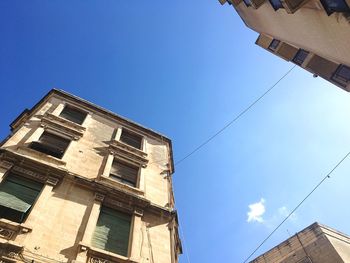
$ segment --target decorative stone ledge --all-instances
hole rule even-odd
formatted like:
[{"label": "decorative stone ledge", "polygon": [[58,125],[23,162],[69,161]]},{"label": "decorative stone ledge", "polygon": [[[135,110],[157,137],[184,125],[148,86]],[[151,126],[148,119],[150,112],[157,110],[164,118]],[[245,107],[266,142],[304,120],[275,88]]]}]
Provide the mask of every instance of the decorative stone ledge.
[{"label": "decorative stone ledge", "polygon": [[88,245],[81,243],[79,245],[79,250],[82,251],[87,251],[87,255],[88,255],[87,259],[87,263],[139,263],[139,261],[136,261],[124,256],[120,255],[100,249],[96,248],[93,248]]},{"label": "decorative stone ledge", "polygon": [[143,167],[145,168],[147,165],[148,161],[147,157],[147,153],[128,145],[120,141],[114,140],[113,139],[110,143],[109,148],[111,153],[118,157],[123,158],[133,163]]},{"label": "decorative stone ledge", "polygon": [[126,192],[144,196],[144,192],[143,191],[139,189],[122,183],[112,179],[103,175],[101,175],[100,180],[102,182],[108,184],[108,185],[118,189],[122,190]]},{"label": "decorative stone ledge", "polygon": [[84,132],[85,132],[86,128],[80,125],[60,117],[52,114],[46,114],[42,117],[41,122],[41,126],[48,130],[51,130],[57,133],[59,133],[65,135],[69,137],[73,140],[77,140],[82,137]]},{"label": "decorative stone ledge", "polygon": [[22,234],[27,233],[32,231],[32,229],[24,224],[21,224],[13,222],[9,220],[4,219],[0,219],[0,238],[6,239],[7,240],[11,240],[16,236],[19,234]]},{"label": "decorative stone ledge", "polygon": [[27,147],[23,146],[19,146],[17,150],[17,153],[25,156],[28,158],[39,160],[46,163],[58,166],[65,166],[66,164],[67,163],[59,159],[48,155],[37,151]]}]

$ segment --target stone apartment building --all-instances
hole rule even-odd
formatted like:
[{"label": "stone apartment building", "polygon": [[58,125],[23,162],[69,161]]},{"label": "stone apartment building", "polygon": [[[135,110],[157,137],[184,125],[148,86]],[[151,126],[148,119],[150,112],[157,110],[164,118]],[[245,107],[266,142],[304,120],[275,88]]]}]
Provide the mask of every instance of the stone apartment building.
[{"label": "stone apartment building", "polygon": [[346,263],[350,262],[350,236],[348,236],[324,225],[318,223],[314,223],[278,245],[250,262],[251,263]]},{"label": "stone apartment building", "polygon": [[319,76],[327,80],[345,90],[350,92],[350,0],[219,0],[221,4],[228,3],[233,6],[246,25],[253,30],[259,33],[256,44],[273,54],[278,56],[299,66],[310,72],[315,76]]},{"label": "stone apartment building", "polygon": [[178,221],[174,203],[172,176],[174,169],[171,141],[167,137],[108,111],[89,102],[60,90],[53,89],[30,110],[26,110],[15,120],[11,123],[11,133],[2,143],[0,149],[0,262],[45,262],[136,263],[176,263],[182,250],[178,232]]}]

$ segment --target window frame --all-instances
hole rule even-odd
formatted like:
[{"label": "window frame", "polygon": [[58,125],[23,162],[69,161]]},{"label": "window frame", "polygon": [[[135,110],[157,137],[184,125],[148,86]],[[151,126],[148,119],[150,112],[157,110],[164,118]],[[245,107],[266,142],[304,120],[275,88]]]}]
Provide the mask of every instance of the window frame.
[{"label": "window frame", "polygon": [[[279,0],[269,0],[270,3],[274,10],[277,11],[279,9],[284,9],[284,6],[283,6],[281,1]],[[278,1],[279,3],[279,5],[275,5],[277,4],[273,1]]]},{"label": "window frame", "polygon": [[342,64],[341,63],[333,74],[331,78],[332,80],[341,85],[345,87],[350,83],[350,76],[349,74],[349,78],[347,78],[339,74],[340,71],[344,68],[350,72],[350,67],[346,65]]},{"label": "window frame", "polygon": [[[62,110],[59,114],[59,118],[60,117],[71,122],[76,124],[82,126],[86,119],[88,115],[88,112],[84,110],[81,110],[81,109],[74,106],[70,104],[65,104],[63,109]],[[82,113],[80,114],[84,115],[83,119],[79,122],[74,121],[63,116],[61,115],[65,113],[63,112],[68,109],[70,109],[77,112]]]},{"label": "window frame", "polygon": [[342,1],[342,5],[343,4],[347,7],[346,10],[334,10],[328,6],[327,0],[320,0],[323,7],[328,16],[332,15],[335,12],[340,12],[349,13],[350,11],[350,7],[346,1],[344,0],[336,0],[338,1]]},{"label": "window frame", "polygon": [[[65,136],[60,135],[55,133],[44,130],[42,134],[40,136],[37,141],[32,141],[29,146],[29,148],[30,148],[41,153],[45,154],[54,158],[61,159],[63,158],[72,141],[71,139]],[[44,150],[45,151],[41,151],[40,148],[40,147],[44,146],[49,147],[48,151],[50,151],[50,147],[52,151],[54,147],[51,148],[52,145],[41,142],[42,137],[46,135],[52,136],[58,138],[59,138],[66,141],[68,143],[67,144],[64,150],[62,150],[62,152],[56,156],[53,154],[51,154]],[[45,149],[45,147],[42,148]]]},{"label": "window frame", "polygon": [[[296,64],[300,66],[302,65],[310,54],[310,52],[306,50],[302,49],[301,50],[300,48],[294,57],[292,61]],[[303,60],[299,59],[298,56],[300,56],[301,53],[307,54],[306,55]]]},{"label": "window frame", "polygon": [[276,52],[281,44],[283,42],[277,39],[273,39],[270,44],[269,43],[268,50],[269,50],[273,52]]},{"label": "window frame", "polygon": [[[143,147],[144,141],[144,136],[141,135],[128,129],[122,127],[119,139],[119,141],[131,147],[140,151],[144,151],[144,145]],[[139,148],[132,145],[124,141],[123,140],[123,132],[125,135],[125,133],[132,136],[139,137],[140,141],[140,146]]]},{"label": "window frame", "polygon": [[[111,167],[111,169],[108,175],[108,178],[119,183],[135,188],[139,189],[140,179],[141,167],[119,159],[115,157],[114,158]],[[119,165],[116,163],[118,163],[129,168],[135,168],[135,170],[137,169],[136,177],[134,182],[131,181],[122,177],[122,175],[114,174],[113,171],[114,168],[112,167],[115,165]]]}]

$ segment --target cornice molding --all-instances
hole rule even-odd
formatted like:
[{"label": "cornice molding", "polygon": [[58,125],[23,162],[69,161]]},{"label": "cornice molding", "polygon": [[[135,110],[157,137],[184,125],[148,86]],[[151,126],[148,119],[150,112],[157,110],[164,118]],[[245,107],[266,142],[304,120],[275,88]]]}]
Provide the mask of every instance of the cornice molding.
[{"label": "cornice molding", "polygon": [[105,195],[104,203],[117,206],[124,203],[125,208],[131,211],[136,208],[144,210],[163,217],[167,217],[171,218],[174,214],[174,210],[153,203],[144,197],[125,189],[115,187],[105,183],[96,178],[93,179],[84,177],[74,173],[69,172],[67,169],[57,166],[55,166],[32,159],[7,149],[0,149],[0,161],[4,161],[13,163],[17,170],[22,172],[24,176],[31,176],[37,180],[45,183],[51,177],[59,180],[60,181],[64,178],[68,180],[71,180],[93,192],[103,193],[104,197]]},{"label": "cornice molding", "polygon": [[109,145],[109,149],[110,153],[119,158],[124,159],[135,164],[144,168],[147,167],[147,163],[150,161],[147,158],[147,153],[146,153],[142,151],[117,140],[112,140]]},{"label": "cornice molding", "polygon": [[86,128],[80,125],[60,117],[49,113],[47,113],[42,117],[41,122],[41,126],[45,128],[47,130],[51,130],[59,134],[63,134],[63,135],[67,136],[73,140],[77,140],[82,137],[86,129]]}]

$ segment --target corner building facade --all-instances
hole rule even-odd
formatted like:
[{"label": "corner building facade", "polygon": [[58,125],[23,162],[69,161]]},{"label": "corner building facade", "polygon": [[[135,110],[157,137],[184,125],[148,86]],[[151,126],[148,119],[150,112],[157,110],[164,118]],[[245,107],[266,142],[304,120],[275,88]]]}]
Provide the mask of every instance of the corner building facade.
[{"label": "corner building facade", "polygon": [[82,99],[62,91],[53,89],[30,110],[25,110],[11,125],[11,134],[2,142],[0,150],[0,262],[46,262],[107,263],[111,262],[126,263],[176,263],[182,250],[178,232],[178,221],[174,203],[172,176],[174,170],[171,141],[166,137]]},{"label": "corner building facade", "polygon": [[350,262],[350,237],[336,230],[316,222],[296,234],[250,262],[251,263],[346,263]]},{"label": "corner building facade", "polygon": [[256,44],[275,55],[293,63],[303,68],[316,76],[319,76],[347,91],[350,91],[350,0],[219,0],[221,4],[228,3],[233,6],[244,22],[246,26],[259,33]]}]

